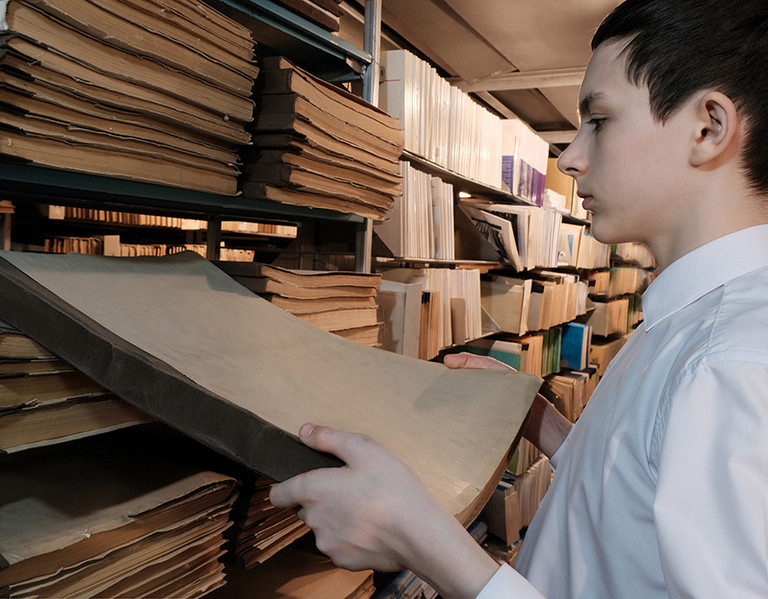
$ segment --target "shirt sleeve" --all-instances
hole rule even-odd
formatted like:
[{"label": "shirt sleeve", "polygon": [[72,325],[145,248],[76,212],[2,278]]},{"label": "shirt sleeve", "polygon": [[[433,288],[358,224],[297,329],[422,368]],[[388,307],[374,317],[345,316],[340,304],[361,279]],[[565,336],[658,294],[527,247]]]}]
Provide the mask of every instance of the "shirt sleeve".
[{"label": "shirt sleeve", "polygon": [[667,402],[668,416],[659,455],[657,490],[654,507],[660,555],[668,593],[671,598],[695,597],[699,599],[730,597],[753,599],[768,597],[768,364],[744,355],[739,361],[730,359],[704,366],[684,379]]},{"label": "shirt sleeve", "polygon": [[525,578],[514,570],[507,564],[503,564],[496,572],[476,598],[477,599],[544,599],[544,596],[537,591]]}]

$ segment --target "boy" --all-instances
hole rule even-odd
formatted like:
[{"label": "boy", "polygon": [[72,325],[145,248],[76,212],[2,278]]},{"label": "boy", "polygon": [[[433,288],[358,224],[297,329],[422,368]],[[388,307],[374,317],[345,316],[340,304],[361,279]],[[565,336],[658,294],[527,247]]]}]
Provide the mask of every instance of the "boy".
[{"label": "boy", "polygon": [[[768,121],[768,3],[763,0],[628,0],[607,17],[593,38],[593,54],[580,91],[581,126],[574,141],[559,159],[559,168],[576,179],[585,207],[593,213],[593,234],[603,242],[643,241],[653,250],[660,273],[643,297],[644,321],[611,364],[577,424],[570,431],[549,406],[537,403],[526,435],[551,456],[556,477],[527,534],[515,568],[498,567],[437,507],[404,465],[372,441],[323,427],[304,426],[301,439],[313,447],[338,454],[349,466],[338,471],[311,472],[273,487],[272,498],[277,505],[302,505],[300,514],[316,532],[319,547],[345,567],[411,568],[435,586],[444,597],[544,597],[557,598],[768,597]],[[452,367],[472,367],[477,357],[450,357]]]}]

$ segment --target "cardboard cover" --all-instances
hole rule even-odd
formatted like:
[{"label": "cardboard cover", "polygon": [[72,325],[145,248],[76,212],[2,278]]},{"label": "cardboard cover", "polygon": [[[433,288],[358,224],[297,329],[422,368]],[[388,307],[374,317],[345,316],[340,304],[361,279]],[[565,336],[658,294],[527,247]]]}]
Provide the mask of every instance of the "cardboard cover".
[{"label": "cardboard cover", "polygon": [[363,346],[322,331],[251,293],[209,262],[190,252],[163,258],[111,258],[73,254],[65,255],[0,252],[0,304],[4,319],[119,396],[198,441],[277,481],[313,468],[338,465],[338,460],[306,448],[295,436],[302,423],[308,421],[366,433],[405,459],[445,507],[465,522],[474,516],[496,486],[541,380],[535,377],[510,371],[451,370],[441,364],[422,361]]}]

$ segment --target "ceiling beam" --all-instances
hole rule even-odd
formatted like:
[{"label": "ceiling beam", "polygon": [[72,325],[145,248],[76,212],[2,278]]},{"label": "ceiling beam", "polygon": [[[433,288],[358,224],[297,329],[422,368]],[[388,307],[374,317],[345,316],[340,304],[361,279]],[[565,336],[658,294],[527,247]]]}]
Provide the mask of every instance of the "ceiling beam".
[{"label": "ceiling beam", "polygon": [[472,81],[455,81],[456,85],[466,92],[503,91],[580,85],[584,75],[585,67],[568,68],[508,73],[500,73]]}]

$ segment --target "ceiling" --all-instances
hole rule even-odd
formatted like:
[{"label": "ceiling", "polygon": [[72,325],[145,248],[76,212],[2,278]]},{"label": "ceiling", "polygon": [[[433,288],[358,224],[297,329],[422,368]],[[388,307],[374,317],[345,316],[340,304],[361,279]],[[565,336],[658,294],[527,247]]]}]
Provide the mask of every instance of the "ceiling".
[{"label": "ceiling", "polygon": [[553,150],[564,147],[572,138],[578,126],[577,104],[579,84],[591,52],[589,44],[592,34],[604,16],[619,4],[619,0],[380,0],[382,8],[382,51],[396,47],[406,47],[430,61],[447,78],[506,118],[520,117],[550,142]]}]

